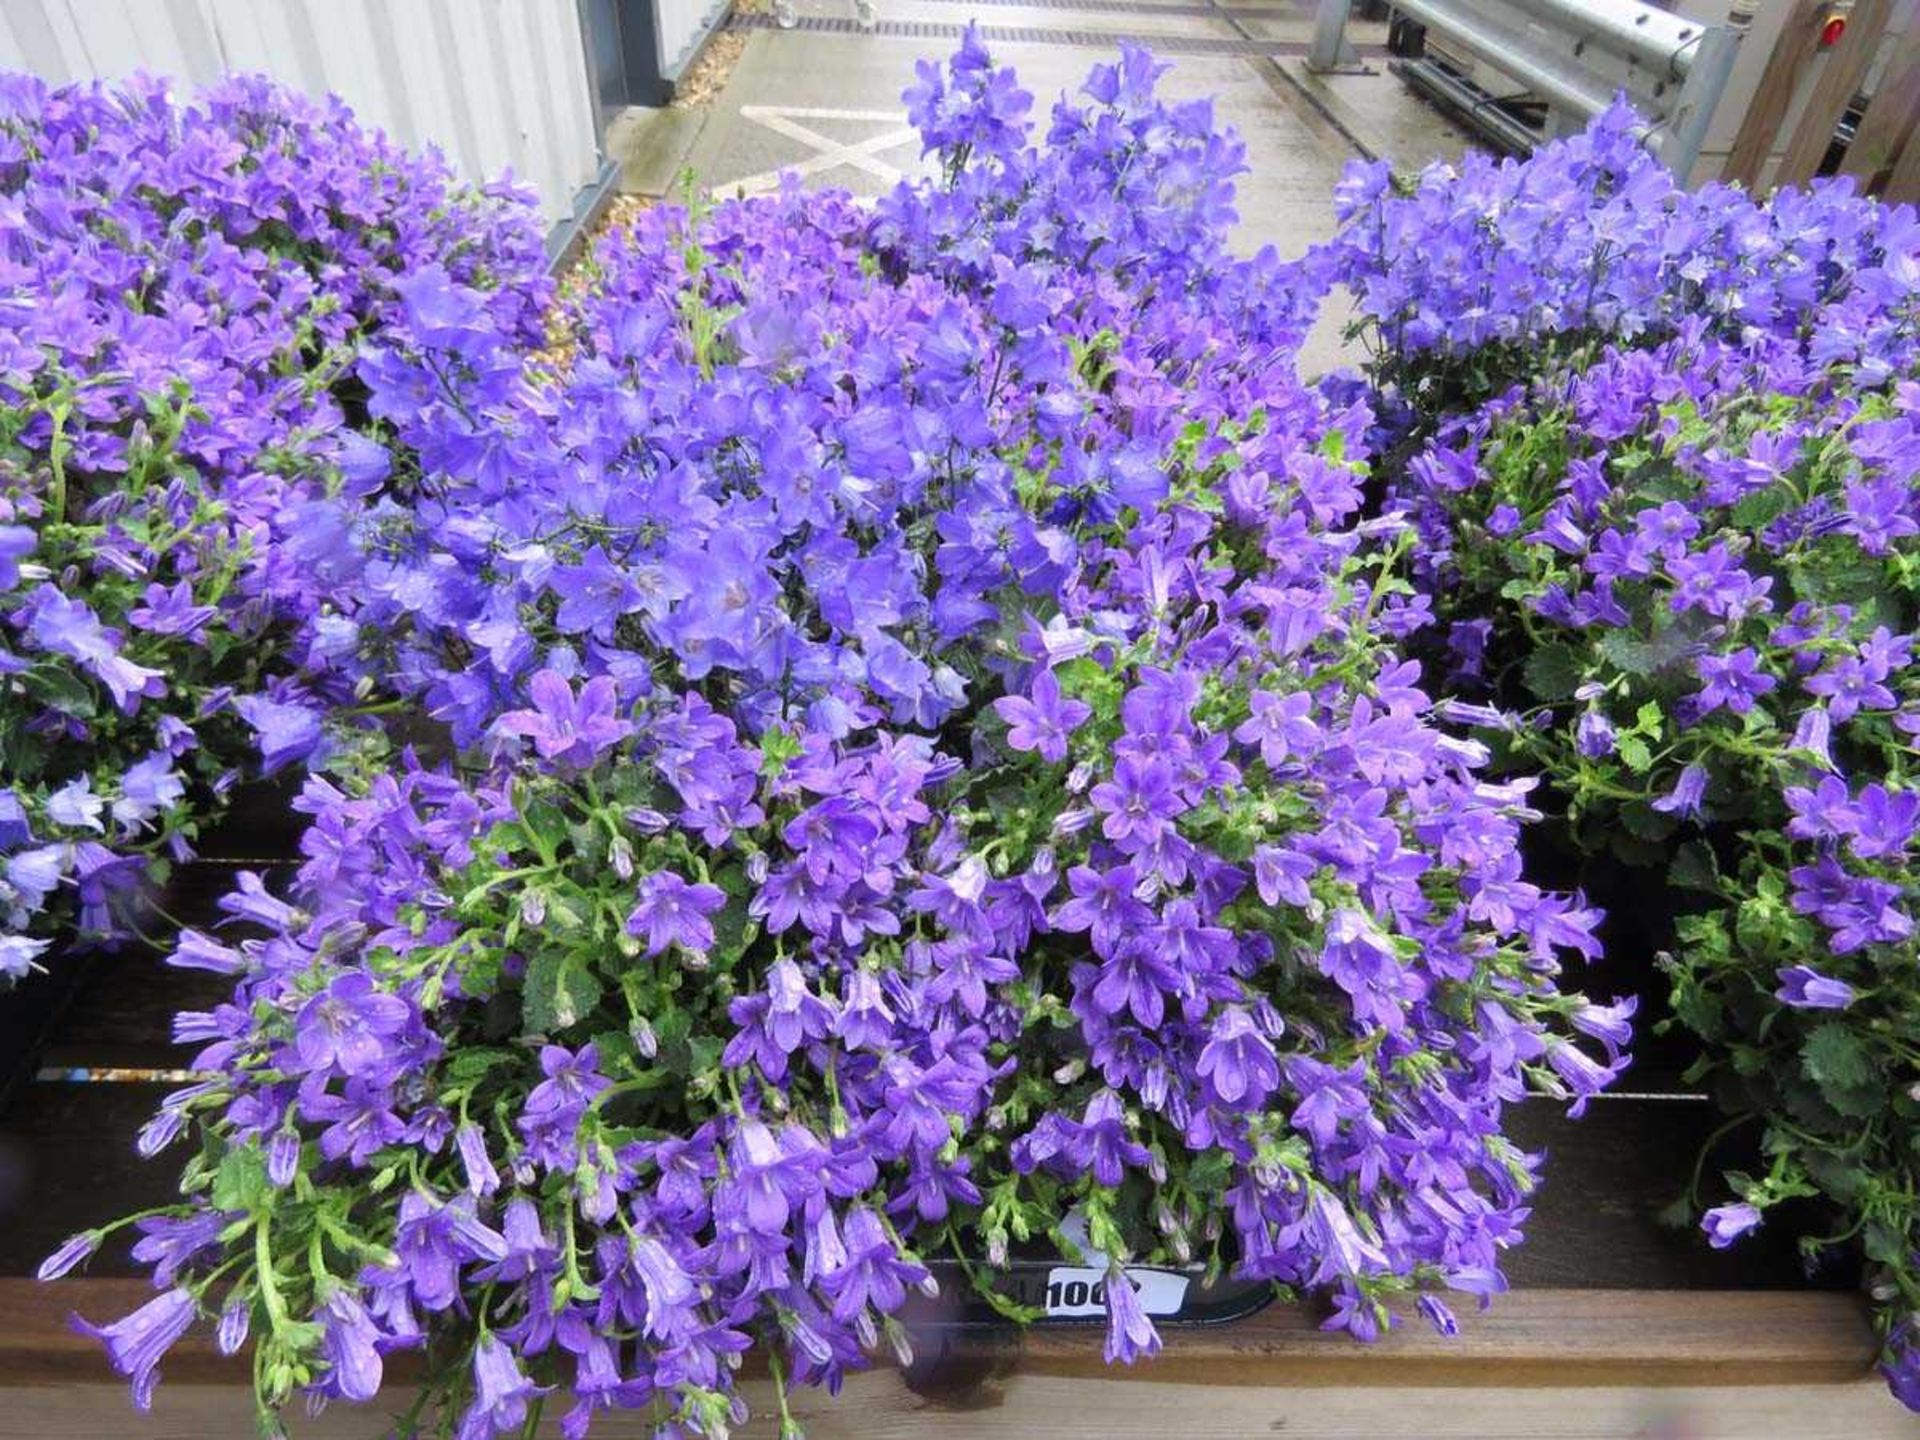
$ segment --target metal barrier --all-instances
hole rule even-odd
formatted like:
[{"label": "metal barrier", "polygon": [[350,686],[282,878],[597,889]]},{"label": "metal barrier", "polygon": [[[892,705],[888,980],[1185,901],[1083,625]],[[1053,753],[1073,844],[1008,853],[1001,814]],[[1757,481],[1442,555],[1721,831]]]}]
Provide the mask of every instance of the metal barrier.
[{"label": "metal barrier", "polygon": [[[1465,52],[1546,101],[1554,112],[1547,133],[1578,127],[1624,93],[1651,125],[1648,144],[1683,178],[1692,167],[1738,51],[1741,33],[1728,25],[1708,25],[1632,0],[1394,0],[1394,10],[1448,48]],[[1342,68],[1346,24],[1353,0],[1320,0],[1310,69],[1324,71]],[[1495,138],[1511,147],[1531,142],[1518,122],[1476,115],[1487,107],[1485,96],[1463,104],[1469,120],[1481,119]],[[1463,86],[1456,76],[1419,76],[1427,87]]]}]

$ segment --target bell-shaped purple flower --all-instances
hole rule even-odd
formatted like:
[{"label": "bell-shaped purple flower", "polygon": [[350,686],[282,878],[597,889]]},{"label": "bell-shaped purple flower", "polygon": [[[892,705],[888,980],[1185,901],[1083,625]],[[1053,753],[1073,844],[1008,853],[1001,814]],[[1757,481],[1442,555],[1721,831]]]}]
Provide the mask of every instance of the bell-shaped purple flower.
[{"label": "bell-shaped purple flower", "polygon": [[104,1327],[95,1326],[75,1315],[74,1328],[103,1342],[114,1370],[131,1380],[133,1403],[142,1413],[150,1409],[153,1390],[159,1378],[157,1366],[162,1358],[193,1324],[197,1311],[193,1296],[181,1287],[167,1290],[122,1319]]}]

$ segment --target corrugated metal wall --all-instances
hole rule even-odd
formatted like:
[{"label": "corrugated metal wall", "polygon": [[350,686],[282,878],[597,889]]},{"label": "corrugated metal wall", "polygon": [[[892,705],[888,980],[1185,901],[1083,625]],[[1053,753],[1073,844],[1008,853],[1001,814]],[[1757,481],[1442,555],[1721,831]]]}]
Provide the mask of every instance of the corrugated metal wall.
[{"label": "corrugated metal wall", "polygon": [[676,79],[723,14],[727,0],[655,0],[654,9],[658,31],[661,69],[664,75]]},{"label": "corrugated metal wall", "polygon": [[116,78],[138,69],[196,86],[229,71],[260,71],[315,95],[339,93],[362,119],[412,146],[437,145],[459,171],[475,180],[491,180],[506,170],[538,189],[547,218],[555,223],[571,215],[575,198],[599,173],[598,145],[579,20],[574,0],[0,0],[0,68],[28,71],[56,82],[93,77]]}]

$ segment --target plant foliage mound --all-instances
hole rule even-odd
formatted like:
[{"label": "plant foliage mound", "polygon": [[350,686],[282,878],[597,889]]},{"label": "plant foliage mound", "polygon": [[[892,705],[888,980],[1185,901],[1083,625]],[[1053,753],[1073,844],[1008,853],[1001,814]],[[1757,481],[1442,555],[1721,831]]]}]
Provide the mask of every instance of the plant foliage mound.
[{"label": "plant foliage mound", "polygon": [[154,82],[52,89],[19,76],[0,79],[0,822],[0,975],[17,980],[63,935],[115,940],[147,923],[149,890],[190,847],[240,773],[312,759],[321,742],[321,707],[351,699],[351,679],[332,658],[348,642],[322,566],[287,543],[289,519],[328,495],[370,496],[382,483],[381,453],[354,430],[362,391],[353,369],[356,346],[414,303],[424,278],[441,271],[485,292],[490,324],[523,343],[535,337],[544,294],[538,220],[523,199],[461,188],[438,161],[417,159],[358,127],[340,104],[318,107],[258,80],[233,79],[182,106]]},{"label": "plant foliage mound", "polygon": [[[740,1419],[739,1356],[763,1346],[777,1383],[839,1383],[950,1264],[988,1295],[1011,1252],[1074,1253],[1070,1214],[1109,1266],[1107,1356],[1128,1362],[1160,1343],[1122,1262],[1231,1269],[1330,1304],[1332,1324],[1371,1339],[1400,1295],[1451,1331],[1443,1290],[1490,1297],[1526,1214],[1536,1163],[1503,1135],[1504,1107],[1534,1090],[1583,1103],[1620,1069],[1628,1013],[1557,989],[1561,960],[1594,953],[1593,911],[1525,880],[1516,848],[1530,786],[1488,778],[1486,748],[1444,724],[1397,644],[1428,612],[1394,571],[1408,528],[1360,518],[1368,414],[1303,389],[1292,368],[1304,307],[1270,289],[1279,266],[1224,251],[1236,147],[1202,106],[1164,106],[1144,54],[1099,68],[1032,147],[1025,94],[972,41],[909,95],[944,178],[899,190],[870,215],[845,196],[799,194],[651,214],[604,245],[564,374],[539,369],[469,281],[439,272],[359,363],[389,494],[337,493],[299,510],[290,544],[337,554],[353,638],[336,663],[419,702],[454,731],[463,759],[311,780],[304,868],[286,899],[249,880],[226,906],[252,933],[186,935],[174,961],[233,975],[232,1002],[178,1020],[208,1078],[170,1097],[142,1144],[191,1141],[180,1206],[137,1219],[158,1297],[99,1334],[144,1403],[166,1347],[203,1315],[230,1349],[252,1336],[260,1401],[373,1398],[395,1351],[426,1350],[430,1401],[461,1438],[520,1432],[550,1395],[576,1436],[604,1409],[647,1411],[667,1434],[720,1434]],[[93,1232],[49,1262],[56,1273],[99,1243]]]},{"label": "plant foliage mound", "polygon": [[1883,208],[1836,182],[1758,202],[1720,187],[1685,194],[1638,149],[1624,114],[1521,165],[1469,162],[1457,176],[1434,169],[1403,195],[1368,173],[1350,179],[1348,230],[1319,262],[1355,288],[1384,358],[1374,377],[1403,463],[1388,479],[1420,534],[1416,572],[1440,622],[1433,651],[1506,764],[1546,779],[1552,807],[1578,845],[1651,867],[1685,903],[1670,933],[1673,1013],[1705,1043],[1692,1078],[1709,1077],[1736,1120],[1757,1121],[1759,1167],[1726,1176],[1733,1198],[1704,1217],[1713,1244],[1728,1246],[1780,1202],[1819,1195],[1838,1216],[1831,1233],[1802,1240],[1810,1261],[1849,1241],[1865,1253],[1887,1340],[1886,1372],[1900,1397],[1920,1409],[1920,1074],[1915,853],[1920,676],[1913,663],[1920,590],[1920,223],[1911,207]]}]

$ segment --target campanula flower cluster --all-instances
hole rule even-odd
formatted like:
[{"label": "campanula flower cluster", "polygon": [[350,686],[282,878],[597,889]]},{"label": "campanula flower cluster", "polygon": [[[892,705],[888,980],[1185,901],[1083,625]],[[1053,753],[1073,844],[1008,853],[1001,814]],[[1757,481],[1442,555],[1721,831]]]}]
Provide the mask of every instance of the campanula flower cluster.
[{"label": "campanula flower cluster", "polygon": [[[364,397],[355,450],[380,485],[319,487],[274,521],[281,544],[331,587],[325,679],[417,708],[449,730],[457,760],[342,761],[302,791],[304,865],[288,896],[250,878],[224,903],[231,926],[182,935],[172,962],[233,977],[232,1000],[176,1022],[206,1078],[169,1096],[141,1145],[187,1149],[180,1206],[136,1221],[162,1297],[100,1336],[144,1401],[160,1356],[197,1313],[230,1349],[252,1342],[261,1406],[372,1398],[396,1354],[427,1351],[429,1397],[461,1440],[517,1433],[546,1405],[578,1436],[604,1411],[642,1411],[664,1436],[721,1435],[744,1418],[740,1357],[759,1347],[776,1384],[837,1384],[880,1344],[910,1348],[909,1297],[964,1282],[1020,1318],[996,1279],[1013,1255],[1069,1252],[1068,1215],[1110,1263],[1108,1359],[1132,1362],[1161,1344],[1122,1262],[1236,1271],[1322,1303],[1333,1327],[1375,1338],[1402,1297],[1449,1334],[1448,1292],[1487,1304],[1525,1221],[1538,1162],[1504,1135],[1505,1107],[1535,1092],[1582,1106],[1622,1069],[1631,1001],[1602,1007],[1558,987],[1562,964],[1598,954],[1593,908],[1528,882],[1518,855],[1531,782],[1501,778],[1403,652],[1434,612],[1400,571],[1411,528],[1363,511],[1371,411],[1301,384],[1293,360],[1312,302],[1271,254],[1236,260],[1225,246],[1239,148],[1202,105],[1163,104],[1144,54],[1099,67],[1035,140],[1029,99],[971,38],[907,97],[942,173],[865,209],[843,195],[800,193],[649,212],[602,243],[588,289],[559,315],[571,360],[537,359],[474,273],[424,263],[352,361]],[[48,1262],[56,1274],[99,1243],[90,1232]]]},{"label": "campanula flower cluster", "polygon": [[1915,769],[1920,721],[1920,489],[1920,219],[1828,183],[1761,202],[1715,186],[1684,193],[1635,146],[1625,112],[1521,165],[1473,161],[1393,195],[1374,171],[1348,180],[1349,228],[1317,261],[1354,287],[1384,359],[1373,375],[1377,407],[1410,459],[1386,480],[1420,534],[1414,571],[1438,618],[1425,652],[1504,762],[1543,779],[1577,848],[1656,868],[1681,902],[1653,943],[1672,950],[1670,1011],[1705,1042],[1696,1072],[1754,1124],[1763,1169],[1726,1176],[1733,1198],[1705,1215],[1712,1244],[1728,1246],[1782,1202],[1820,1195],[1839,1216],[1832,1235],[1803,1241],[1810,1260],[1844,1240],[1863,1252],[1888,1339],[1885,1368],[1900,1398],[1920,1408],[1920,1206],[1915,1199],[1920,1093]]},{"label": "campanula flower cluster", "polygon": [[350,371],[357,346],[403,308],[421,267],[442,263],[479,294],[501,334],[532,338],[543,295],[541,233],[521,200],[466,190],[436,161],[418,159],[359,129],[341,105],[315,106],[257,80],[232,80],[183,105],[154,82],[54,89],[18,76],[0,78],[0,977],[23,978],[60,935],[118,940],[151,924],[151,895],[242,775],[312,761],[323,748],[322,717],[352,700],[354,677],[334,659],[352,640],[329,597],[328,576],[292,546],[288,519],[324,497],[377,495],[387,469],[380,450],[351,427],[360,386]]}]

